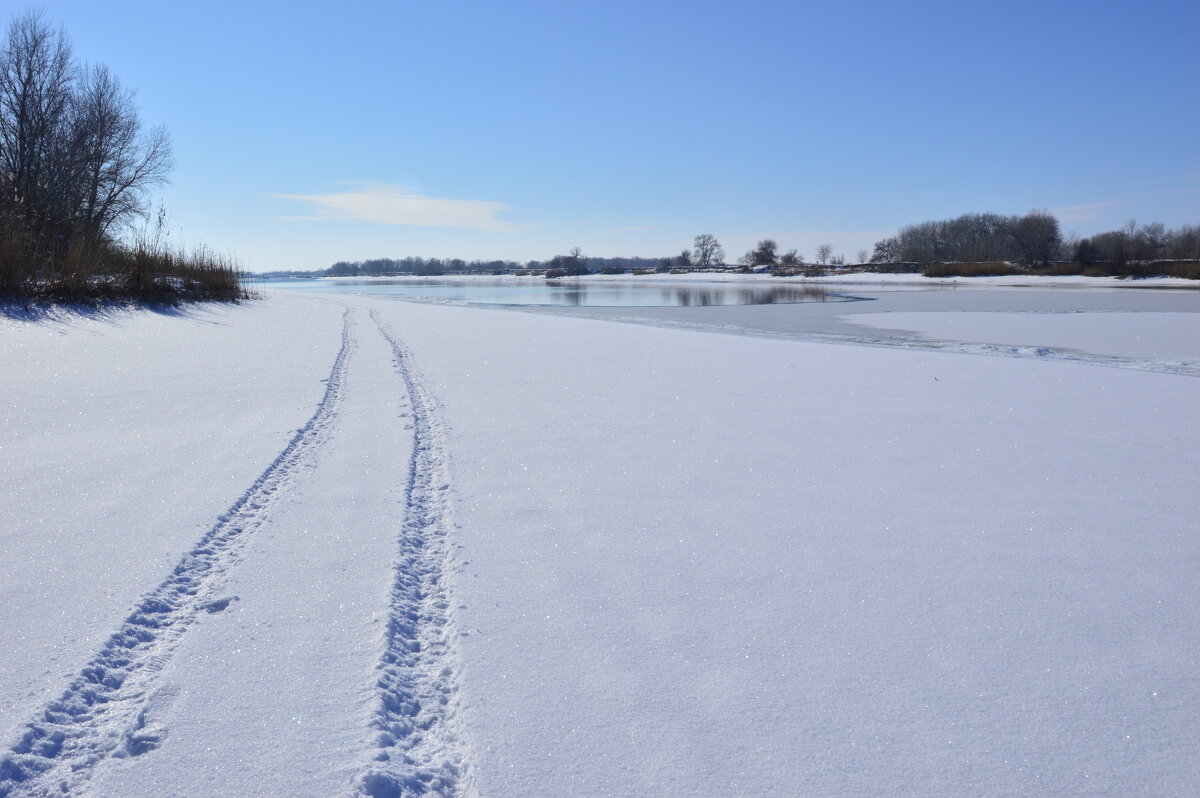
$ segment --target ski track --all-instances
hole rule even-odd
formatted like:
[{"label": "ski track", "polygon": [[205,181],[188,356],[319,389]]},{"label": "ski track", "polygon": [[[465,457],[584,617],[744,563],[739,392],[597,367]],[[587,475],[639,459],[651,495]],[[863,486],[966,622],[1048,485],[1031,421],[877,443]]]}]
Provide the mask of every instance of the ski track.
[{"label": "ski track", "polygon": [[[139,756],[158,748],[167,732],[147,720],[147,709],[158,697],[157,677],[198,617],[225,610],[237,597],[220,595],[226,572],[237,562],[249,536],[266,522],[272,505],[293,472],[311,462],[317,450],[328,440],[330,425],[340,411],[343,383],[354,345],[354,310],[344,311],[341,345],[326,382],[326,391],[309,421],[295,433],[283,451],[172,570],[171,575],[141,601],[57,701],[52,701],[27,723],[19,740],[0,756],[0,797],[71,795],[83,789],[95,767],[109,757]],[[378,703],[370,722],[373,754],[351,788],[351,794],[373,798],[400,798],[418,795],[462,796],[474,792],[461,723],[455,623],[445,576],[450,570],[449,530],[451,526],[447,459],[442,428],[433,400],[415,372],[407,349],[372,309],[369,315],[392,350],[394,366],[407,394],[413,443],[383,649],[377,668]]]},{"label": "ski track", "polygon": [[185,554],[164,582],[144,597],[58,700],[50,702],[27,724],[18,742],[0,757],[0,798],[17,795],[40,796],[73,794],[80,790],[98,764],[109,757],[139,756],[158,747],[166,732],[146,722],[146,704],[154,699],[155,678],[178,648],[184,635],[202,614],[223,611],[234,598],[219,596],[225,573],[238,559],[248,537],[264,524],[276,493],[285,486],[293,472],[307,464],[328,437],[328,427],[339,411],[343,381],[353,346],[353,318],[349,308],[344,312],[341,345],[326,382],[326,390],[309,421],[294,434],[285,448],[189,552]]},{"label": "ski track", "polygon": [[451,570],[448,533],[451,526],[447,458],[442,424],[435,414],[435,404],[414,370],[408,350],[372,309],[370,316],[392,350],[395,368],[404,383],[411,410],[413,445],[405,496],[404,517],[390,598],[384,650],[378,665],[378,704],[371,722],[376,752],[354,784],[353,794],[375,798],[399,798],[418,795],[460,796],[473,791],[473,779],[466,754],[459,709],[460,701],[454,618],[445,576]]}]

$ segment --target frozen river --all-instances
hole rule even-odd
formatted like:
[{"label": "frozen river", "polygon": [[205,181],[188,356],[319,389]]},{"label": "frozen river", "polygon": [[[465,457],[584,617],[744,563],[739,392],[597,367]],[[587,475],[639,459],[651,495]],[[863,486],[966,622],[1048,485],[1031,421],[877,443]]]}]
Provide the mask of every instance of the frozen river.
[{"label": "frozen river", "polygon": [[737,334],[954,351],[1008,356],[1065,359],[1172,373],[1200,374],[1200,292],[1189,290],[1151,290],[1091,288],[905,287],[844,286],[836,288],[838,301],[758,305],[714,304],[706,306],[577,307],[529,306],[522,310]]},{"label": "frozen river", "polygon": [[400,278],[292,280],[264,282],[264,287],[294,290],[363,294],[404,299],[493,306],[604,307],[657,306],[690,307],[810,303],[852,301],[838,292],[819,285],[795,283],[739,282],[669,282],[661,280],[597,281],[573,279],[547,280],[540,278],[512,279],[489,279],[484,277],[434,278]]},{"label": "frozen river", "polygon": [[264,287],[376,295],[399,299],[492,307],[735,334],[1083,361],[1170,373],[1200,374],[1200,290],[1139,288],[825,284],[756,280],[709,281],[680,279],[565,280],[461,278],[453,279],[381,279],[312,280],[264,283]]}]

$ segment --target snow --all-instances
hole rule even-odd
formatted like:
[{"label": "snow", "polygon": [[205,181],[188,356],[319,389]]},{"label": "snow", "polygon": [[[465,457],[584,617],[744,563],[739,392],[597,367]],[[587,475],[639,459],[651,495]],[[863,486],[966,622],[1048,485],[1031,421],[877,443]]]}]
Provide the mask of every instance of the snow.
[{"label": "snow", "polygon": [[[1189,794],[1200,766],[1197,496],[1187,477],[1200,467],[1199,381],[1187,376],[1040,360],[727,335],[573,317],[316,294],[184,313],[2,322],[0,594],[6,608],[0,643],[0,794],[37,794],[65,781],[72,791],[100,795],[464,794],[468,795]],[[84,700],[97,685],[81,675],[164,588],[187,584],[160,624],[119,663],[102,705]],[[1125,314],[1096,313],[1033,334],[1082,335],[1093,352],[1127,332]],[[975,320],[945,318],[906,328],[969,342]],[[1155,336],[1160,314],[1126,314]],[[45,714],[62,703],[84,709],[69,718]],[[24,747],[22,728],[44,734]]]},{"label": "snow", "polygon": [[1096,354],[1142,358],[1185,359],[1200,361],[1200,313],[1011,313],[939,312],[920,313],[858,314],[846,317],[847,321],[876,328],[905,330],[936,339],[1023,346],[1048,346]]},{"label": "snow", "polygon": [[209,307],[178,313],[127,313],[35,323],[0,321],[0,360],[5,366],[0,392],[3,525],[0,534],[0,605],[6,608],[0,636],[0,734],[6,740],[90,661],[139,594],[152,588],[256,478],[313,412],[338,344],[340,310],[316,305],[302,328],[291,329],[294,316],[283,302],[259,306]]}]

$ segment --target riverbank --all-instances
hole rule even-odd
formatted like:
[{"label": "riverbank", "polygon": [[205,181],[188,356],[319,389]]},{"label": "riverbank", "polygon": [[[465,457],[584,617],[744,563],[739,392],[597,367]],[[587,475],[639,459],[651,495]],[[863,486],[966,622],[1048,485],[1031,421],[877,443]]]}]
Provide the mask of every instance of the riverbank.
[{"label": "riverbank", "polygon": [[[885,273],[848,271],[815,277],[796,276],[780,277],[769,274],[748,274],[732,272],[699,272],[632,274],[592,274],[576,277],[555,278],[552,282],[564,284],[584,283],[639,282],[693,283],[698,282],[736,283],[825,284],[905,286],[943,286],[947,285],[1056,288],[1114,288],[1147,289],[1159,288],[1200,290],[1200,281],[1173,277],[1131,278],[1112,277],[1015,275],[983,277],[928,277],[915,273]],[[348,281],[376,282],[399,281],[422,282],[452,280],[543,283],[547,280],[541,275],[475,275],[447,274],[434,276],[406,276],[324,277],[305,280],[315,286],[321,283]],[[268,286],[285,281],[259,279],[257,284]]]}]

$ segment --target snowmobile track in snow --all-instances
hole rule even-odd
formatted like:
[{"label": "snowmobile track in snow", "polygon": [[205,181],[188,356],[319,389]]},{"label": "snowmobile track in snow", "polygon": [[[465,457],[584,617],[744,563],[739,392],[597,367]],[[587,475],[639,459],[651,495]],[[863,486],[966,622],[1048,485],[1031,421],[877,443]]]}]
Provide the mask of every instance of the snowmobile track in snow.
[{"label": "snowmobile track in snow", "polygon": [[379,703],[371,723],[377,753],[355,783],[356,794],[381,798],[431,794],[453,797],[467,792],[472,781],[459,721],[458,673],[452,612],[445,575],[449,570],[448,532],[451,527],[447,460],[443,428],[436,414],[435,404],[415,372],[408,350],[372,310],[370,316],[391,348],[396,371],[403,380],[411,409],[412,451],[403,509],[404,517],[390,598],[384,651],[378,666]]},{"label": "snowmobile track in snow", "polygon": [[349,308],[343,315],[341,344],[328,377],[324,394],[308,422],[295,433],[283,450],[181,560],[158,587],[143,597],[118,629],[58,699],[49,703],[26,725],[18,742],[0,756],[0,797],[75,794],[89,778],[96,765],[110,757],[137,756],[158,747],[165,732],[145,723],[145,706],[154,694],[156,677],[199,616],[224,609],[230,599],[218,595],[225,573],[237,561],[248,536],[264,524],[274,498],[295,470],[310,461],[327,437],[330,421],[337,416],[347,364],[353,348],[353,318]]}]

